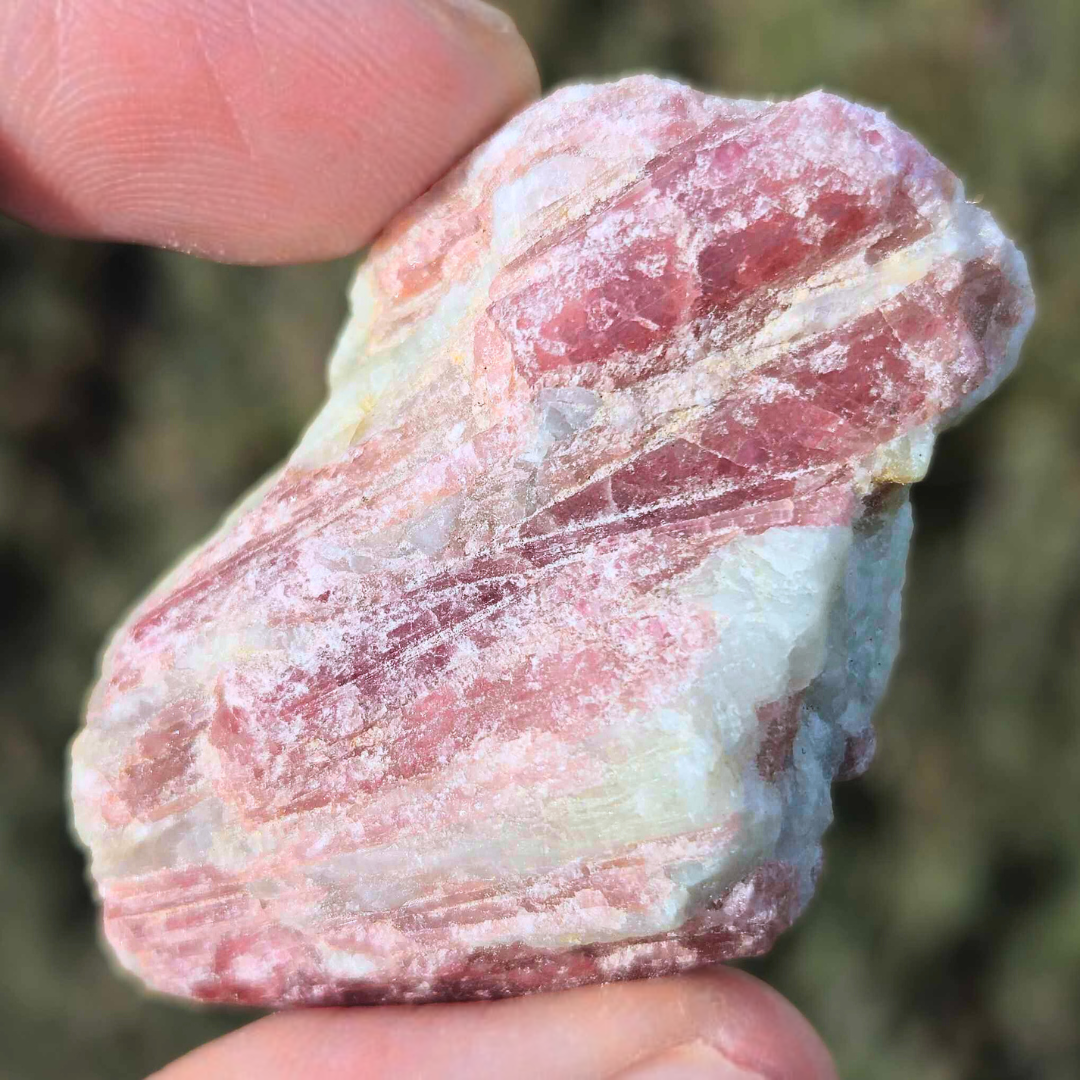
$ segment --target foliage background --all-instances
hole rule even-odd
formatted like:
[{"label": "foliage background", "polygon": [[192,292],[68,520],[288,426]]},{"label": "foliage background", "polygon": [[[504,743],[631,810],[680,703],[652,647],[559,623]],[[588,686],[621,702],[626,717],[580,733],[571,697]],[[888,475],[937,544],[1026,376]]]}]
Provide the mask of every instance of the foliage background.
[{"label": "foliage background", "polygon": [[[1041,309],[1020,374],[969,422],[943,439],[930,476],[914,497],[919,528],[910,567],[905,650],[880,717],[879,758],[867,777],[837,790],[837,824],[827,838],[827,872],[811,911],[766,960],[750,965],[791,996],[825,1034],[846,1078],[949,1080],[1064,1080],[1080,1076],[1080,347],[1080,3],[1062,0],[505,0],[539,57],[546,82],[656,68],[738,96],[790,95],[820,85],[884,107],[960,172],[1030,255]],[[8,222],[0,236],[0,1080],[128,1080],[245,1019],[147,1000],[110,971],[95,941],[95,915],[65,823],[63,759],[103,635],[126,607],[182,550],[199,539],[246,486],[285,453],[321,395],[322,363],[341,316],[348,263],[280,270],[225,268],[143,249],[52,241]]]}]

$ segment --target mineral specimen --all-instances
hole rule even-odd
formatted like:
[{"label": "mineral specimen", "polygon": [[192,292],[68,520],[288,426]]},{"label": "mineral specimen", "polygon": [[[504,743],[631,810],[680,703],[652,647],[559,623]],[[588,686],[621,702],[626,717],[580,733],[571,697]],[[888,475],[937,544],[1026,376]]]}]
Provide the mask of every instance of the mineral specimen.
[{"label": "mineral specimen", "polygon": [[123,964],[157,990],[208,1000],[280,1005],[483,997],[659,973],[765,950],[811,896],[830,810],[830,781],[863,770],[874,746],[869,721],[897,648],[900,593],[910,529],[906,487],[924,474],[936,432],[989,392],[1014,364],[1033,306],[1023,259],[947,170],[880,114],[820,92],[780,104],[718,99],[651,77],[563,89],[517,117],[391,226],[358,275],[350,320],[329,365],[330,397],[291,457],[138,607],[112,640],[71,758],[76,830],[89,849],[108,941]]}]

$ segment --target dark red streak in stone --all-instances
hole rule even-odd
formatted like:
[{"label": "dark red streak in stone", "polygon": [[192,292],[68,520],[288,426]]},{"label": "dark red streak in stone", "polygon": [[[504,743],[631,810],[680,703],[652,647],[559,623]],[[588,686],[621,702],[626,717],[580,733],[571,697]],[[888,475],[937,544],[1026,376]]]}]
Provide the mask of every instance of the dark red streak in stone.
[{"label": "dark red streak in stone", "polygon": [[802,691],[759,706],[756,711],[758,721],[763,730],[761,743],[758,752],[756,762],[760,775],[767,781],[772,781],[784,770],[800,726],[803,695]]},{"label": "dark red streak in stone", "polygon": [[[345,656],[314,673],[298,671],[295,682],[306,687],[303,697],[293,698],[289,678],[283,679],[281,694],[239,717],[220,708],[211,730],[213,744],[242,771],[257,768],[251,756],[260,740],[258,714],[286,715],[315,730],[326,696],[351,683],[364,701],[401,709],[450,665],[454,638],[464,624],[486,618],[505,603],[542,584],[544,568],[578,556],[585,547],[625,534],[707,520],[721,543],[724,533],[750,533],[779,524],[797,524],[816,512],[818,494],[845,485],[849,462],[926,418],[927,373],[906,346],[944,333],[941,317],[922,303],[934,293],[920,284],[885,307],[829,333],[793,346],[784,358],[750,374],[744,392],[734,391],[702,422],[694,440],[674,439],[564,499],[524,524],[517,549],[444,569],[390,603],[372,609]],[[1000,269],[982,261],[969,265],[958,297],[964,330],[981,339],[995,320],[1008,321],[1010,299]],[[125,797],[135,813],[145,809],[155,783],[167,783],[186,768],[189,741],[178,740],[149,775],[134,771],[127,777]],[[822,372],[817,359],[824,349],[843,349],[843,361]],[[234,563],[255,558],[260,548],[237,553]],[[364,729],[363,710],[356,729],[342,734],[339,744]],[[392,627],[379,639],[364,627]],[[280,792],[266,791],[267,803],[277,804]],[[298,765],[297,786],[303,787],[305,770]],[[350,753],[344,744],[333,757]],[[965,386],[951,387],[957,399]]]}]

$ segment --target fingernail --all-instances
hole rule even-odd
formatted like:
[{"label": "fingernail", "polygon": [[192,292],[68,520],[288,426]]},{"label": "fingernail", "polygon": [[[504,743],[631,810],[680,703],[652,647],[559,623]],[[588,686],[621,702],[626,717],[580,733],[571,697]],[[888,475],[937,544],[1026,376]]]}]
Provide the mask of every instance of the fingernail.
[{"label": "fingernail", "polygon": [[714,1049],[701,1042],[695,1042],[677,1047],[637,1063],[617,1075],[616,1080],[762,1080],[760,1074],[746,1071],[736,1066]]},{"label": "fingernail", "polygon": [[500,9],[481,0],[411,0],[443,25],[450,35],[466,43],[469,49],[482,54],[481,66],[498,74],[512,105],[516,106],[536,96],[541,86],[535,62],[526,43],[519,33],[513,19]]},{"label": "fingernail", "polygon": [[517,33],[516,25],[510,16],[496,7],[481,0],[423,0],[428,6],[441,12],[458,23],[463,23],[468,28],[478,28],[491,33],[512,35]]}]

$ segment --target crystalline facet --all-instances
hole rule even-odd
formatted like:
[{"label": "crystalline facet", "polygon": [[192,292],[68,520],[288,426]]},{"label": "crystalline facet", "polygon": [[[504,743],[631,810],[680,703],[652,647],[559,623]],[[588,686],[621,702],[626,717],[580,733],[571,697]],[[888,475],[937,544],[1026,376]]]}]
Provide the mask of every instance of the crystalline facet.
[{"label": "crystalline facet", "polygon": [[75,824],[91,855],[108,940],[123,964],[156,989],[190,997],[271,1005],[490,996],[675,970],[766,949],[812,894],[834,778],[860,772],[873,752],[870,719],[898,645],[900,591],[910,530],[906,488],[925,472],[935,432],[989,392],[1014,364],[1033,306],[1023,260],[985,212],[965,202],[957,179],[882,115],[822,93],[775,104],[722,100],[658,79],[563,89],[516,118],[392,225],[360,270],[353,312],[330,364],[330,397],[290,459],[136,609],[111,642],[72,757]]}]

